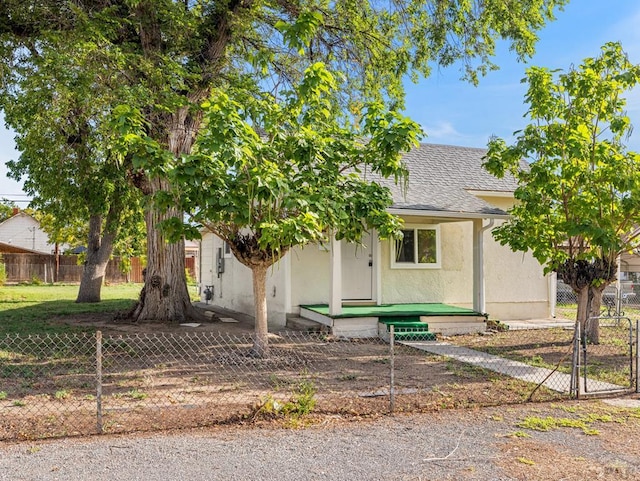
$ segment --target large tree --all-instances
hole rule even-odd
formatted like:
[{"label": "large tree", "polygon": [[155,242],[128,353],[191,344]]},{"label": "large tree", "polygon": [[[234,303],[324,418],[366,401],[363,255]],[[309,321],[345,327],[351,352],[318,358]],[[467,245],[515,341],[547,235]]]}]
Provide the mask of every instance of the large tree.
[{"label": "large tree", "polygon": [[[625,111],[624,93],[635,87],[640,80],[640,66],[631,64],[619,43],[607,43],[598,57],[585,59],[580,66],[565,73],[534,67],[527,71],[528,90],[526,95],[531,123],[518,132],[515,143],[509,147],[502,139],[492,139],[484,167],[499,177],[509,170],[520,183],[515,192],[516,204],[510,211],[510,220],[493,231],[497,239],[515,250],[532,252],[533,256],[545,266],[546,271],[553,271],[576,292],[578,301],[577,317],[593,343],[599,342],[598,322],[587,323],[588,318],[599,317],[603,289],[617,278],[617,256],[640,246],[639,230],[640,214],[640,154],[627,150],[624,142],[632,128]],[[522,159],[530,162],[523,168]]]},{"label": "large tree", "polygon": [[103,79],[103,85],[97,85],[94,77],[96,53],[92,46],[84,47],[80,45],[68,46],[72,51],[64,51],[54,42],[42,41],[37,44],[37,55],[32,55],[29,61],[20,62],[13,68],[0,71],[2,83],[12,87],[0,90],[0,107],[5,111],[5,120],[14,130],[19,159],[8,163],[11,177],[24,180],[24,190],[33,197],[31,204],[43,218],[43,228],[57,244],[67,241],[69,236],[63,234],[75,231],[79,223],[83,224],[84,239],[80,241],[86,248],[84,268],[76,302],[99,302],[107,265],[115,245],[127,230],[135,229],[142,212],[138,193],[127,182],[127,167],[110,152],[112,140],[104,128],[113,100],[111,87],[115,76]]},{"label": "large tree", "polygon": [[[495,66],[490,61],[497,37],[507,39],[520,58],[532,54],[537,32],[567,0],[475,0],[467,2],[432,0],[377,1],[275,0],[68,0],[4,0],[0,5],[0,52],[10,69],[42,54],[41,45],[60,45],[62,52],[72,51],[68,46],[81,45],[93,48],[99,61],[91,63],[97,86],[117,72],[119,81],[113,85],[114,94],[143,114],[148,135],[159,143],[167,155],[157,152],[139,161],[132,181],[148,199],[171,188],[162,173],[162,162],[190,153],[204,116],[199,106],[216,88],[241,84],[247,74],[277,88],[298,78],[309,61],[325,61],[331,71],[339,72],[345,106],[357,114],[365,100],[378,99],[402,106],[402,80],[407,76],[428,75],[432,65],[446,66],[462,59],[466,76],[474,82],[479,74]],[[182,216],[176,208],[161,210],[149,203],[146,211],[148,262],[143,301],[136,312],[137,319],[181,320],[192,312],[185,281],[183,242],[169,243],[157,226],[166,220]],[[295,42],[310,45],[301,56]],[[37,75],[48,75],[46,62]]]},{"label": "large tree", "polygon": [[[400,221],[385,210],[393,203],[389,190],[366,178],[368,173],[404,181],[407,174],[400,155],[417,144],[421,131],[417,124],[376,104],[369,105],[362,116],[350,121],[336,110],[337,85],[334,78],[320,62],[308,67],[300,84],[279,99],[267,94],[257,98],[242,91],[214,91],[210,102],[205,103],[205,127],[198,139],[194,153],[176,162],[167,174],[175,189],[164,200],[166,204],[180,205],[191,219],[226,241],[237,259],[252,270],[255,311],[255,354],[266,356],[268,343],[266,280],[268,269],[292,248],[319,241],[327,242],[330,236],[358,243],[364,231],[375,228],[382,239],[398,233]],[[175,222],[165,227],[179,236],[192,225]],[[132,136],[132,140],[144,144],[143,138]]]}]

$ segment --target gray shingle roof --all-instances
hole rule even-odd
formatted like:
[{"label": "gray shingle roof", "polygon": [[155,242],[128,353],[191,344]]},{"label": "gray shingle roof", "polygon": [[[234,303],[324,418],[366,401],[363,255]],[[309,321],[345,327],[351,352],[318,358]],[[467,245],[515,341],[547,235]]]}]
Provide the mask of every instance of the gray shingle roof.
[{"label": "gray shingle roof", "polygon": [[482,166],[485,149],[432,144],[422,144],[404,156],[409,172],[408,190],[404,193],[400,185],[396,185],[392,179],[375,179],[392,190],[394,202],[392,208],[442,212],[499,215],[505,215],[504,211],[493,206],[474,195],[468,191],[513,192],[518,185],[512,175],[506,175],[503,179],[499,179],[488,173]]}]

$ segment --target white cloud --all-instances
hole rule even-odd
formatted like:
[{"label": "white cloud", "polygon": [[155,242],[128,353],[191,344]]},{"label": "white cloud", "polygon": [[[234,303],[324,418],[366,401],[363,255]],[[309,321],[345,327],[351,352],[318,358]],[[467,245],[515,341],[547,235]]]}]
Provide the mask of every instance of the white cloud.
[{"label": "white cloud", "polygon": [[423,129],[428,136],[422,141],[429,143],[434,143],[459,146],[473,147],[482,148],[486,147],[490,135],[485,132],[461,133],[450,121],[443,120],[430,124],[423,124]]},{"label": "white cloud", "polygon": [[452,123],[445,121],[440,121],[435,124],[429,125],[424,125],[423,128],[431,140],[442,140],[454,138],[458,138],[464,136],[456,130]]}]

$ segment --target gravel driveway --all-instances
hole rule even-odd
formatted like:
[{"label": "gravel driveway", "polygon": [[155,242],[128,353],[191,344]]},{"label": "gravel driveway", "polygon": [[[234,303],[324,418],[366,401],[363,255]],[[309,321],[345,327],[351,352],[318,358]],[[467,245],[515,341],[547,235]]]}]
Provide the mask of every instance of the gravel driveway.
[{"label": "gravel driveway", "polygon": [[[640,421],[636,417],[638,410],[608,407],[598,402],[564,404],[563,405],[532,405],[474,410],[459,410],[417,415],[400,415],[374,420],[348,421],[330,418],[323,425],[300,429],[264,427],[219,427],[191,431],[142,435],[93,437],[49,441],[0,444],[0,480],[23,480],[128,480],[292,480],[482,480],[637,479],[640,474],[640,456],[637,450]],[[629,422],[605,422],[595,426],[602,434],[589,436],[577,429],[561,428],[546,432],[530,431],[524,436],[517,424],[528,416],[567,416],[567,412],[600,412],[614,410],[614,416],[625,417]],[[619,446],[622,428],[636,447]]]}]

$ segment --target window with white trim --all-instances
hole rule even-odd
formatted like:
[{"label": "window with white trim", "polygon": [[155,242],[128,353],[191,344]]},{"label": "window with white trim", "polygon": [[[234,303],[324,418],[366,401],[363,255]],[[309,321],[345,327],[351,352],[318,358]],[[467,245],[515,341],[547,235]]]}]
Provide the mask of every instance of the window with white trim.
[{"label": "window with white trim", "polygon": [[229,244],[225,241],[223,243],[223,254],[224,258],[230,258],[233,256],[231,248]]},{"label": "window with white trim", "polygon": [[440,268],[441,264],[440,237],[440,229],[438,225],[431,226],[406,226],[401,230],[403,237],[392,242],[395,248],[392,252],[392,268]]}]

